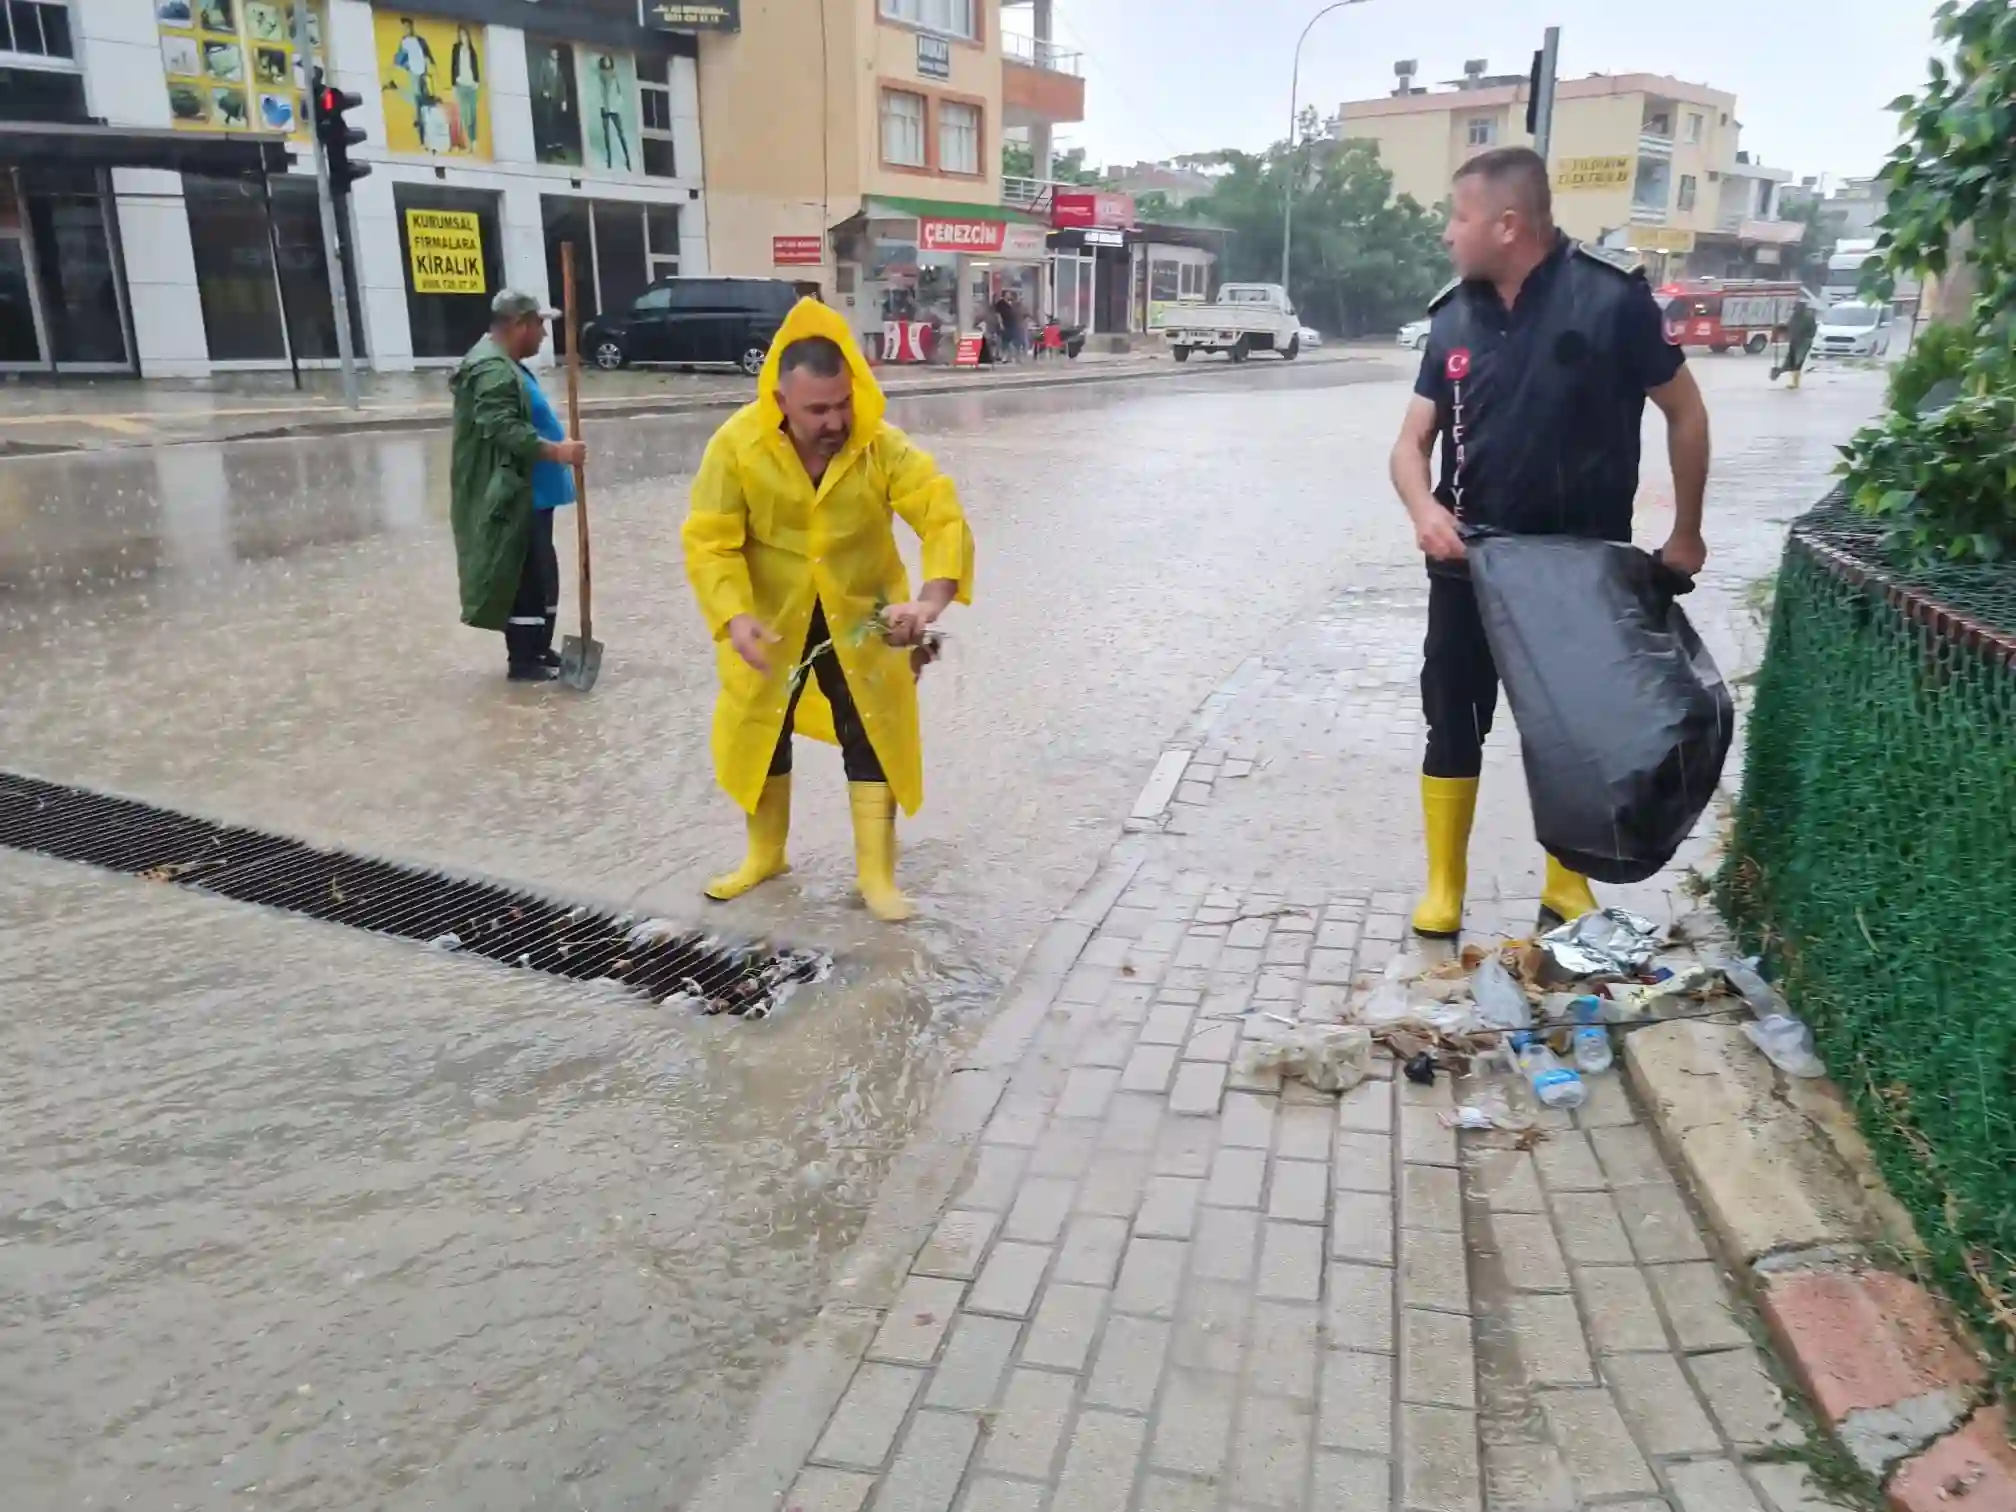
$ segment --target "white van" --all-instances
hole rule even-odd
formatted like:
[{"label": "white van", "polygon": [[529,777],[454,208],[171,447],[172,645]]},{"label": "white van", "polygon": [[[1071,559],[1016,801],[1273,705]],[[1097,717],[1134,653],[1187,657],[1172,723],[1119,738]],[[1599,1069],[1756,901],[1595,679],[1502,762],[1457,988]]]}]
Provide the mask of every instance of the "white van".
[{"label": "white van", "polygon": [[1889,305],[1874,305],[1852,300],[1818,311],[1818,325],[1812,355],[1825,358],[1840,357],[1880,358],[1888,354],[1894,327],[1893,313]]}]

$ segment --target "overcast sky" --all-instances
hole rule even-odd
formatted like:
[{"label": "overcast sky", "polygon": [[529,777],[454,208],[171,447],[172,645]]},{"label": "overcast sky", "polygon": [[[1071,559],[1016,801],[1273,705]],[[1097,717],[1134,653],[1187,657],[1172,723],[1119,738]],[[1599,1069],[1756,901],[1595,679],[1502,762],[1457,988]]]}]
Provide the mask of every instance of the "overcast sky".
[{"label": "overcast sky", "polygon": [[[1426,84],[1459,77],[1466,58],[1486,58],[1493,73],[1524,72],[1547,24],[1563,28],[1560,74],[1656,72],[1712,85],[1738,96],[1743,146],[1766,161],[1805,174],[1863,175],[1873,172],[1896,139],[1896,119],[1882,107],[1924,80],[1934,0],[1524,0],[1364,0],[1318,21],[1303,50],[1300,98],[1330,116],[1342,100],[1390,93],[1395,60],[1417,58]],[[1060,149],[1084,145],[1094,165],[1159,158],[1228,146],[1252,150],[1285,136],[1291,66],[1297,35],[1325,0],[1056,0],[1056,41],[1084,51],[1088,121],[1059,129]],[[1009,11],[1009,30],[1027,30],[1028,10]]]}]

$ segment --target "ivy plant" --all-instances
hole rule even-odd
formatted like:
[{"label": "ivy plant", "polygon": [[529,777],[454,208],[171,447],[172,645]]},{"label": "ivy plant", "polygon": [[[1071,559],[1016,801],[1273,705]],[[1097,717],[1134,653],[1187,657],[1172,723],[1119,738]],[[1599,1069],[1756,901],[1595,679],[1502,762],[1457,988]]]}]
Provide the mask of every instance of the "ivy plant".
[{"label": "ivy plant", "polygon": [[1892,545],[1914,559],[1993,560],[2016,558],[2016,284],[2016,28],[2016,7],[2007,0],[1945,0],[1934,13],[1934,33],[1948,56],[1931,60],[1926,89],[1895,101],[1904,137],[1880,173],[1888,192],[1877,248],[1865,275],[1870,294],[1888,300],[1901,273],[1945,278],[1955,271],[1953,248],[1978,281],[1964,340],[1968,353],[1964,393],[1955,405],[1932,416],[1897,412],[1858,434],[1845,449],[1842,468],[1856,506],[1886,523]]}]

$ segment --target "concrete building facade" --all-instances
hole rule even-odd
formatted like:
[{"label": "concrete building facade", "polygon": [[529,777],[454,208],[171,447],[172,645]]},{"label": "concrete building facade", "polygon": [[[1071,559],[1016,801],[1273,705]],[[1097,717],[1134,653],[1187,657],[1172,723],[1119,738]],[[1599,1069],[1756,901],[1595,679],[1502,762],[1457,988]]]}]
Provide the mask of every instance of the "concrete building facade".
[{"label": "concrete building facade", "polygon": [[[1801,228],[1780,220],[1776,192],[1790,172],[1757,164],[1741,147],[1736,98],[1727,92],[1658,75],[1631,74],[1559,81],[1550,154],[1557,222],[1578,239],[1637,250],[1666,270],[1768,275],[1782,248],[1798,243]],[[1416,88],[1407,76],[1391,97],[1343,102],[1332,128],[1340,138],[1375,142],[1399,192],[1431,205],[1446,199],[1451,178],[1464,161],[1489,148],[1533,144],[1524,124],[1529,88],[1524,77],[1486,77],[1479,72],[1454,85],[1432,90]]]},{"label": "concrete building facade", "polygon": [[[708,271],[696,34],[646,22],[638,8],[601,0],[426,0],[411,6],[323,0],[312,8],[316,57],[329,82],[362,98],[348,118],[367,135],[351,156],[372,166],[339,213],[356,347],[370,367],[393,370],[453,362],[487,323],[488,295],[507,284],[558,298],[559,243],[574,241],[585,311],[625,304],[655,276]],[[149,167],[69,168],[10,149],[0,221],[0,365],[27,372],[89,370],[184,378],[334,361],[335,335],[306,128],[308,84],[285,0],[41,0],[66,16],[69,54],[30,65],[78,81],[71,95],[0,89],[0,145],[20,117],[64,125],[101,158],[173,159],[167,143],[287,142],[295,163],[263,186],[249,178]],[[452,274],[426,258],[435,243],[460,251]],[[734,5],[680,6],[704,22]]]}]

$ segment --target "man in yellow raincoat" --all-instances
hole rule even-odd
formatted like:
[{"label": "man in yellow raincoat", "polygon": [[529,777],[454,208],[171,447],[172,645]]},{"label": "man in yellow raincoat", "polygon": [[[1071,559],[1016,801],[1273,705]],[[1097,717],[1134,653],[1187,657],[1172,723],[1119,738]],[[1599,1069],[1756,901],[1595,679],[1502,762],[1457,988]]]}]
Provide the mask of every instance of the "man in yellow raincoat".
[{"label": "man in yellow raincoat", "polygon": [[[910,909],[895,880],[895,807],[916,813],[923,792],[913,649],[950,602],[970,602],[975,546],[951,482],[902,432],[884,421],[885,399],[842,317],[809,298],[795,306],[772,342],[755,400],[726,421],[711,440],[700,467],[682,534],[688,577],[714,639],[721,686],[713,720],[712,749],[718,782],[748,815],[746,856],[738,867],[706,883],[707,897],[726,901],[787,870],[792,730],[840,744],[850,791],[859,891],[870,910],[887,921],[906,918]],[[913,600],[891,526],[896,514],[921,538],[925,583]]]}]

